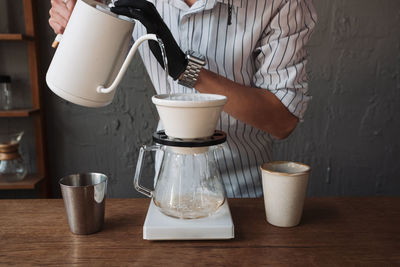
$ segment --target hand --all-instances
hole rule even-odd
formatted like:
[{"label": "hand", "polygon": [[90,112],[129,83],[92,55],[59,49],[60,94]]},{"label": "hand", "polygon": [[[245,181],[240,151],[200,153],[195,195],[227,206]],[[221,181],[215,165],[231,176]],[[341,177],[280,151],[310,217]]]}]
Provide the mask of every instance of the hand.
[{"label": "hand", "polygon": [[[167,57],[169,65],[168,66],[169,74],[174,80],[178,79],[185,70],[188,63],[185,55],[176,42],[169,29],[166,25],[153,4],[144,0],[119,0],[115,2],[115,7],[111,8],[111,11],[117,14],[127,16],[139,20],[146,28],[148,33],[156,34],[163,42],[165,47]],[[153,41],[149,41],[150,49],[160,65],[164,68],[163,60],[160,48],[157,42]]]},{"label": "hand", "polygon": [[50,16],[49,20],[49,24],[56,34],[62,34],[64,31],[72,12],[74,7],[76,3],[76,0],[51,0],[51,4],[52,6],[49,12]]}]

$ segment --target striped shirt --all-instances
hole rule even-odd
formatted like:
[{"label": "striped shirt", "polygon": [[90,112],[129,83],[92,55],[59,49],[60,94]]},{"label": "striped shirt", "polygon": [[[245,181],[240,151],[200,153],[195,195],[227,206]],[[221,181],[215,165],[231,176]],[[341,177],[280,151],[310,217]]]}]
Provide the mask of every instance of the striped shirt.
[{"label": "striped shirt", "polygon": [[[307,95],[308,86],[305,66],[307,61],[304,46],[310,37],[316,22],[316,14],[311,0],[233,0],[231,19],[231,25],[228,25],[228,0],[199,0],[189,8],[183,0],[153,0],[154,4],[172,33],[176,41],[184,52],[190,49],[199,52],[207,58],[205,68],[240,84],[269,90],[296,116],[301,120],[311,97]],[[228,137],[223,150],[217,160],[228,197],[257,197],[262,195],[261,175],[259,166],[263,163],[271,160],[272,140],[270,135],[242,122],[223,112],[220,119],[218,128],[226,132]],[[165,73],[152,54],[147,43],[138,49],[154,86],[158,94],[167,94]],[[196,93],[194,89],[186,88],[169,78],[172,93]],[[137,22],[133,35],[134,39],[146,34],[146,29]]]}]

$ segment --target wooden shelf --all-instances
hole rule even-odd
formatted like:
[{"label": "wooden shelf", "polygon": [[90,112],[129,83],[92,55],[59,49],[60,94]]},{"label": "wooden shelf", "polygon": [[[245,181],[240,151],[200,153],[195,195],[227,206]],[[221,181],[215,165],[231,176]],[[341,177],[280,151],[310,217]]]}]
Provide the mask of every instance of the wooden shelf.
[{"label": "wooden shelf", "polygon": [[27,117],[31,115],[31,114],[39,111],[39,109],[17,109],[13,110],[0,110],[0,117]]},{"label": "wooden shelf", "polygon": [[41,176],[36,174],[29,174],[21,181],[16,181],[12,182],[6,181],[0,178],[0,190],[12,190],[31,189],[35,189],[36,184],[43,180],[45,176]]},{"label": "wooden shelf", "polygon": [[0,40],[7,41],[17,41],[30,40],[34,39],[31,37],[23,34],[17,33],[0,33]]},{"label": "wooden shelf", "polygon": [[[10,45],[5,44],[4,49],[16,42],[24,42],[27,52],[27,60],[26,64],[29,68],[29,73],[30,87],[32,102],[31,108],[26,109],[0,110],[0,117],[6,118],[27,117],[31,116],[30,118],[33,122],[36,157],[37,172],[42,175],[28,175],[23,181],[13,182],[6,182],[4,178],[0,180],[0,190],[34,189],[39,191],[40,197],[44,198],[50,196],[50,180],[47,174],[47,161],[46,140],[43,104],[43,95],[41,85],[44,78],[39,70],[39,38],[37,38],[37,10],[40,6],[38,0],[22,0],[24,16],[20,18],[24,20],[25,30],[23,33],[0,33],[0,41],[10,42]],[[0,16],[4,15],[3,12],[8,12],[5,10],[0,10]]]}]

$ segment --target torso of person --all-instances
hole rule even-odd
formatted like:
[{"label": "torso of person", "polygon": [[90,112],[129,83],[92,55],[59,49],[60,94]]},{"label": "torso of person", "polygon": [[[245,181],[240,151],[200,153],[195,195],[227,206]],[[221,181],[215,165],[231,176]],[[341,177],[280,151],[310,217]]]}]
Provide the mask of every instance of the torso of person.
[{"label": "torso of person", "polygon": [[[307,100],[305,81],[305,72],[300,64],[296,69],[287,67],[292,62],[297,62],[305,55],[303,50],[289,49],[279,49],[279,42],[269,43],[267,39],[278,40],[278,32],[275,37],[270,22],[286,1],[262,0],[229,0],[232,5],[231,24],[228,23],[229,12],[228,5],[228,0],[197,0],[190,6],[182,0],[151,0],[171,31],[182,51],[193,50],[205,56],[206,60],[205,68],[238,83],[248,86],[263,88],[270,90],[296,115],[302,115],[306,107]],[[258,197],[262,195],[262,185],[260,165],[272,159],[272,148],[273,140],[269,134],[248,125],[223,112],[216,128],[227,133],[227,141],[217,160],[219,168],[228,197]],[[139,49],[142,59],[158,95],[167,93],[165,72],[152,54],[146,42]],[[199,93],[194,89],[183,87],[169,77],[169,81],[172,93]],[[147,33],[143,25],[137,22],[133,35],[134,40]],[[311,3],[304,3],[303,11],[310,13],[309,26],[312,22],[313,8]],[[309,36],[300,34],[291,41],[297,44],[304,43]],[[284,27],[285,22],[279,18],[276,27]],[[305,18],[299,18],[296,22],[300,30],[301,20]],[[161,163],[156,158],[156,166]],[[296,88],[290,91],[288,87]],[[162,129],[161,122],[158,128]],[[294,26],[291,31],[295,32]]]}]

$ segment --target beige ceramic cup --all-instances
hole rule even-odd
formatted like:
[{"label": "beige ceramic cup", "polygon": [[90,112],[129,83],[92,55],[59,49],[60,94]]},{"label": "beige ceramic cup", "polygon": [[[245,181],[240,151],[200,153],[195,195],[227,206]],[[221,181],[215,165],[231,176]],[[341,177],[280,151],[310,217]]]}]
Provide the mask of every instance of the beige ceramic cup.
[{"label": "beige ceramic cup", "polygon": [[267,221],[274,226],[285,227],[292,227],[298,225],[301,218],[310,170],[310,167],[304,164],[293,162],[277,161],[265,163],[261,166],[264,199]]}]

